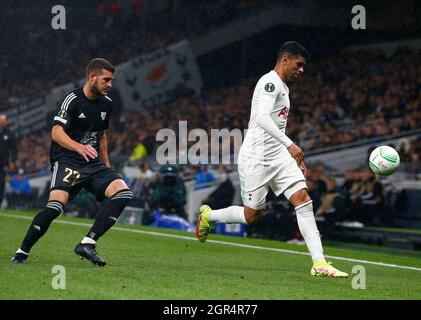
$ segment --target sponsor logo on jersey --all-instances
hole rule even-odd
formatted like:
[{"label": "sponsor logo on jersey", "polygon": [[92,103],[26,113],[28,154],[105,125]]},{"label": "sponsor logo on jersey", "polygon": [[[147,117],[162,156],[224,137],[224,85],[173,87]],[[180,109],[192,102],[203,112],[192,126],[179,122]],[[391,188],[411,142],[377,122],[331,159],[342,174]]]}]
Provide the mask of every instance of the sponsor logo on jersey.
[{"label": "sponsor logo on jersey", "polygon": [[278,114],[278,118],[279,117],[287,118],[289,111],[287,107],[285,106],[283,106],[281,110]]},{"label": "sponsor logo on jersey", "polygon": [[106,114],[106,112],[101,112],[101,119],[104,121],[106,117],[107,112]]},{"label": "sponsor logo on jersey", "polygon": [[77,117],[82,119],[83,117],[83,119],[87,117],[83,114],[85,113],[82,113]]}]

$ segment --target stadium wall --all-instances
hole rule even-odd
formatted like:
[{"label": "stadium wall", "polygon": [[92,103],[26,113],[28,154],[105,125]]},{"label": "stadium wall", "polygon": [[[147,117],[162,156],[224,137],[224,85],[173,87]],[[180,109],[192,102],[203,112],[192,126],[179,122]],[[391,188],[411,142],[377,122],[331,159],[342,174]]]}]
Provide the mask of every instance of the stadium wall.
[{"label": "stadium wall", "polygon": [[401,41],[384,42],[369,44],[351,46],[345,49],[349,51],[368,50],[381,50],[388,56],[392,55],[401,48],[407,48],[412,49],[415,51],[421,50],[421,38],[415,38],[413,39]]}]

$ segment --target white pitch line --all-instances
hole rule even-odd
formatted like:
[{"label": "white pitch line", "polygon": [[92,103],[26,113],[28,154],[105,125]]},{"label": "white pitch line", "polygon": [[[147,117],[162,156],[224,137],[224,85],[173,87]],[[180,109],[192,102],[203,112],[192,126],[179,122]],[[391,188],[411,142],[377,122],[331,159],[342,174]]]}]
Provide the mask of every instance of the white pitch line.
[{"label": "white pitch line", "polygon": [[[302,255],[309,255],[309,253],[291,250],[282,249],[243,244],[224,241],[214,240],[209,240],[206,242],[213,243],[223,245],[269,251],[287,253]],[[354,259],[335,256],[325,255],[326,258],[330,258],[334,259],[380,266],[394,268],[410,270],[417,271],[421,271],[421,268],[405,266],[365,260]],[[197,241],[195,237],[183,236],[158,232],[149,231],[134,229],[130,229],[114,226],[111,230],[121,231],[128,232],[151,235],[156,236],[169,237],[186,240],[193,241]],[[53,223],[55,223],[71,225],[87,227],[91,227],[92,224],[58,220],[54,220]],[[30,220],[34,217],[0,213],[0,217],[12,218]]]}]

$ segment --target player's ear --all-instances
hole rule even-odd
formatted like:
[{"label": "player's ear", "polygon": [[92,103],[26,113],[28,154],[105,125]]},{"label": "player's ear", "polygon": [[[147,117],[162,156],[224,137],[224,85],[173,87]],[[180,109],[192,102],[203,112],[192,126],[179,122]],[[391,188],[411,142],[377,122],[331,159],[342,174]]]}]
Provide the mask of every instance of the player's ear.
[{"label": "player's ear", "polygon": [[91,72],[90,74],[89,72],[88,80],[94,82],[96,80],[96,76],[95,72]]},{"label": "player's ear", "polygon": [[286,65],[288,62],[288,57],[285,53],[281,58],[281,61],[283,65]]}]

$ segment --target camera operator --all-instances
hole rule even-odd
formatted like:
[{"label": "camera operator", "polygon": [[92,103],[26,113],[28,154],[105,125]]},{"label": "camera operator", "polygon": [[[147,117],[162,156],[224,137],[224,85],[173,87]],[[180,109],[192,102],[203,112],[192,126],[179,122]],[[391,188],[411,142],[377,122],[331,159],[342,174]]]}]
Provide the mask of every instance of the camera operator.
[{"label": "camera operator", "polygon": [[158,181],[154,189],[152,202],[152,206],[162,214],[174,214],[185,219],[188,217],[183,206],[186,204],[186,190],[184,182],[180,176],[177,167],[170,165],[165,165],[160,168]]}]

